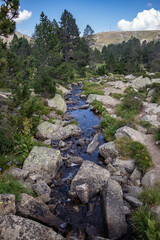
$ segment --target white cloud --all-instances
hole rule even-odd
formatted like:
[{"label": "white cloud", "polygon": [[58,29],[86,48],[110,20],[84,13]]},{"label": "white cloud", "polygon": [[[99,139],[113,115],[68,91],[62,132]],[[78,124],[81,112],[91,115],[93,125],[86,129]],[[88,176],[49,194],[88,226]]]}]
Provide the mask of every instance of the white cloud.
[{"label": "white cloud", "polygon": [[131,21],[127,21],[124,19],[120,20],[117,25],[119,30],[124,31],[128,31],[145,30],[155,30],[160,29],[160,11],[156,10],[153,8],[149,10],[144,10],[143,12],[139,12],[136,17]]},{"label": "white cloud", "polygon": [[19,11],[19,15],[17,19],[15,19],[16,24],[17,23],[21,23],[23,21],[27,20],[31,17],[32,13],[32,12],[27,11],[29,10],[22,10],[24,11]]},{"label": "white cloud", "polygon": [[150,3],[147,3],[148,8],[149,7],[152,7],[152,3],[148,2]]}]

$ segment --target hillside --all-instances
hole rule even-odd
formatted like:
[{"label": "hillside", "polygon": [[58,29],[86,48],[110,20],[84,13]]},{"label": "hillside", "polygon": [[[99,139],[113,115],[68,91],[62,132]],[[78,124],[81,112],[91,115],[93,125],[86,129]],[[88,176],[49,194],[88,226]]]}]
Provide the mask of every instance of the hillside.
[{"label": "hillside", "polygon": [[151,31],[126,31],[104,32],[98,33],[94,35],[96,42],[94,46],[95,47],[99,48],[97,49],[103,49],[101,48],[105,45],[122,43],[124,41],[128,41],[132,36],[138,38],[142,43],[145,39],[148,43],[149,42],[153,40],[157,40],[160,39],[160,30],[155,30]]},{"label": "hillside", "polygon": [[[18,38],[23,37],[25,37],[29,42],[31,39],[31,37],[27,35],[25,35],[21,33],[16,31],[15,34],[16,34]],[[9,38],[3,38],[5,42],[10,43],[12,40],[14,35],[10,35],[10,36],[7,37]]]}]

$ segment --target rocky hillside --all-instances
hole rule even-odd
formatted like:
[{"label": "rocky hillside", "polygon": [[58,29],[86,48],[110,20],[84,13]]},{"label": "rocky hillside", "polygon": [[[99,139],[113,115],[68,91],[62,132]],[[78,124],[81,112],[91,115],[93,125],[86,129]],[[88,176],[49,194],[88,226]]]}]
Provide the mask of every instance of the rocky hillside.
[{"label": "rocky hillside", "polygon": [[128,41],[132,36],[138,38],[142,43],[145,39],[148,43],[149,42],[153,40],[160,40],[160,30],[156,30],[152,31],[126,31],[104,32],[98,33],[94,35],[96,41],[94,47],[96,47],[99,49],[103,49],[101,48],[105,45],[122,43],[124,41]]},{"label": "rocky hillside", "polygon": [[[15,34],[16,34],[18,38],[25,37],[29,42],[31,39],[31,37],[27,35],[25,35],[21,33],[16,31]],[[11,35],[7,38],[3,38],[5,42],[10,43],[12,40],[14,35]]]}]

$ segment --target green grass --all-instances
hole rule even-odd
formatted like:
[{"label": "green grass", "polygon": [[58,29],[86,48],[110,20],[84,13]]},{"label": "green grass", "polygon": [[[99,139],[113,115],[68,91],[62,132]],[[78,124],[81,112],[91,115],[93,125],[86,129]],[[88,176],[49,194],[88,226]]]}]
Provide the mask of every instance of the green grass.
[{"label": "green grass", "polygon": [[109,95],[117,99],[118,100],[119,100],[124,96],[122,94],[118,93],[110,93]]},{"label": "green grass", "polygon": [[0,194],[6,194],[6,193],[10,194],[14,194],[16,199],[16,201],[20,201],[20,194],[23,193],[24,193],[34,196],[34,193],[30,190],[24,187],[23,186],[19,181],[10,176],[0,176]]},{"label": "green grass", "polygon": [[134,141],[133,141],[127,137],[123,137],[125,138],[116,139],[115,144],[117,149],[120,153],[122,157],[126,158],[130,158],[135,159],[138,169],[142,171],[143,173],[147,172],[145,171],[152,166],[152,161],[150,156],[145,146],[138,142]]},{"label": "green grass", "polygon": [[59,115],[63,116],[64,115],[63,111],[59,110],[56,110],[56,114]]},{"label": "green grass", "polygon": [[88,97],[90,94],[103,95],[104,95],[104,93],[103,86],[99,84],[90,82],[84,82],[83,88],[82,88],[84,95],[85,93]]},{"label": "green grass", "polygon": [[160,223],[159,223],[157,218],[153,215],[152,215],[150,211],[149,212],[146,206],[143,206],[139,208],[139,209],[134,212],[132,217],[134,229],[135,229],[136,237],[135,239],[142,240],[159,240],[160,238]]},{"label": "green grass", "polygon": [[103,104],[99,101],[95,99],[92,103],[92,105],[95,112],[96,109],[97,112],[101,114],[101,113],[105,111],[105,107],[103,107]]},{"label": "green grass", "polygon": [[73,124],[78,126],[78,122],[75,120],[71,120],[73,121],[70,121],[67,125]]},{"label": "green grass", "polygon": [[126,122],[124,121],[119,120],[112,117],[108,114],[103,114],[103,119],[101,123],[101,127],[102,126],[104,130],[104,134],[105,138],[107,141],[111,141],[115,139],[115,134],[118,129],[126,125]]},{"label": "green grass", "polygon": [[145,188],[140,196],[140,197],[144,204],[155,205],[155,204],[159,205],[160,203],[160,184],[156,184],[156,185],[150,188]]},{"label": "green grass", "polygon": [[139,123],[140,125],[148,130],[149,130],[151,126],[152,126],[150,122],[146,121],[141,121],[143,120],[139,121]]}]

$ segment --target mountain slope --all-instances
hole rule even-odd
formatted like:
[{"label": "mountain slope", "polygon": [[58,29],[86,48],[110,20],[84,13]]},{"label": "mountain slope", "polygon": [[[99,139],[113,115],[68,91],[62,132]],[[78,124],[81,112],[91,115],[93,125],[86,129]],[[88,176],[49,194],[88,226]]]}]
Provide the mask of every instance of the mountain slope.
[{"label": "mountain slope", "polygon": [[[24,37],[30,42],[31,41],[31,37],[27,35],[21,34],[21,33],[16,31],[15,34],[16,34],[18,38]],[[10,35],[9,34],[8,38],[5,38],[3,37],[1,38],[5,41],[3,42],[7,42],[8,45],[12,40],[14,35],[14,34]]]},{"label": "mountain slope", "polygon": [[142,43],[145,39],[148,43],[149,42],[153,40],[160,40],[160,30],[153,30],[149,31],[124,31],[106,32],[98,33],[94,35],[95,42],[94,47],[95,49],[95,47],[101,50],[103,47],[105,45],[122,43],[124,41],[128,41],[132,36],[138,38]]}]

